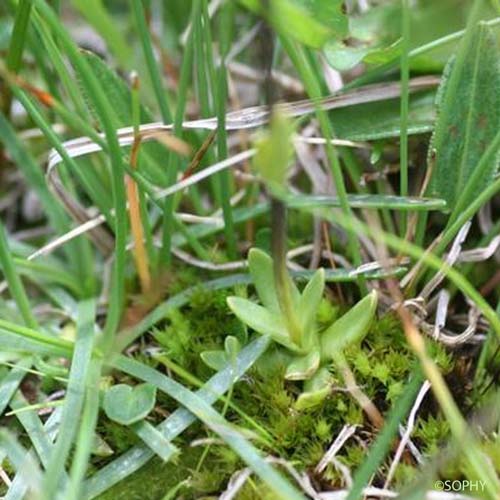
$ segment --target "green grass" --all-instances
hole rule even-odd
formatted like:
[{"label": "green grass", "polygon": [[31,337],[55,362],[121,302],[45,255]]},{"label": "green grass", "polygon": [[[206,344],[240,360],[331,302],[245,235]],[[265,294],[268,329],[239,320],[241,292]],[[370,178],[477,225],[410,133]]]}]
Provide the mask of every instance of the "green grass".
[{"label": "green grass", "polygon": [[[347,490],[349,500],[363,498],[364,488],[377,486],[420,499],[440,481],[483,481],[483,491],[460,493],[492,500],[500,495],[500,464],[497,456],[500,286],[495,256],[477,251],[498,238],[500,63],[498,1],[393,1],[362,9],[362,2],[312,0],[224,1],[193,0],[180,2],[10,0],[0,7],[0,207],[0,494],[3,498],[164,500],[220,497],[224,493],[239,500],[309,498],[315,494]],[[409,434],[425,465],[420,465],[409,446],[389,473],[410,414],[416,418]],[[331,461],[315,470],[345,426],[356,426]],[[267,120],[268,105],[290,102],[295,117]],[[99,146],[99,152],[80,151],[66,142],[84,136]],[[440,77],[440,83],[414,93],[416,77]],[[338,107],[328,111],[320,100],[339,87]],[[418,408],[413,408],[425,378],[433,384]],[[458,346],[449,341],[470,325],[475,331]],[[72,238],[65,235],[98,217],[100,223]],[[243,159],[227,168],[206,170],[241,153]],[[436,276],[443,278],[425,300],[419,296]],[[47,156],[52,148],[62,158],[46,172]],[[464,243],[455,240],[469,220],[472,226]],[[369,292],[373,309],[354,308]],[[477,250],[472,262],[449,254]],[[445,317],[444,330],[435,336],[436,315]],[[395,81],[401,86],[395,96],[386,98]],[[326,346],[340,346],[334,356],[325,355]],[[159,122],[152,141],[148,123]],[[143,393],[130,389],[147,382]],[[274,255],[274,262],[252,247]]]}]

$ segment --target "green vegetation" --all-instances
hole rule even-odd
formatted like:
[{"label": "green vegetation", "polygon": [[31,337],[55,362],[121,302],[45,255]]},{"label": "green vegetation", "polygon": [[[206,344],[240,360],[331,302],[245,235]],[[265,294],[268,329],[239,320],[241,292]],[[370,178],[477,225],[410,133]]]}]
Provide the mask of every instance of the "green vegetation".
[{"label": "green vegetation", "polygon": [[349,500],[383,496],[381,489],[419,500],[435,490],[494,500],[500,497],[500,457],[498,452],[500,347],[499,201],[500,101],[500,9],[498,0],[221,0],[108,0],[7,0],[0,5],[0,391],[0,497],[11,500],[305,499],[344,493]]}]

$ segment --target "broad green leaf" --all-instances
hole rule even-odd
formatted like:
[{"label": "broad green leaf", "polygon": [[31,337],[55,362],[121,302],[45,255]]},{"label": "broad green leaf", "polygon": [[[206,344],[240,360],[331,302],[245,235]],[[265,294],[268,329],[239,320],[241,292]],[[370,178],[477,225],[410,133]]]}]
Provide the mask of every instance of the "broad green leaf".
[{"label": "broad green leaf", "polygon": [[293,350],[299,349],[293,344],[289,338],[287,329],[281,315],[272,313],[265,308],[249,300],[237,297],[228,297],[227,302],[229,307],[236,316],[243,322],[256,331],[264,335],[269,335],[277,342]]},{"label": "broad green leaf", "polygon": [[[108,101],[114,112],[111,117],[116,127],[131,126],[133,121],[132,114],[132,98],[130,89],[126,82],[99,57],[90,51],[83,51],[82,55],[90,67],[106,95]],[[141,145],[141,154],[139,157],[139,168],[144,167],[144,173],[149,175],[150,180],[161,185],[164,185],[166,177],[164,166],[165,156],[165,148],[158,143],[154,142]],[[152,113],[146,107],[141,105],[140,110],[140,119],[141,123],[145,123],[154,121]],[[101,123],[92,103],[92,100],[84,85],[82,85],[82,91],[88,106],[91,110],[94,117]]]},{"label": "broad green leaf", "polygon": [[311,378],[318,368],[320,361],[320,354],[318,350],[314,350],[307,354],[308,355],[293,358],[286,370],[285,378],[289,380],[305,380]]},{"label": "broad green leaf", "polygon": [[385,4],[374,6],[361,14],[349,16],[350,35],[348,40],[331,40],[324,46],[324,53],[329,65],[340,71],[345,71],[350,69],[361,62],[369,64],[383,64],[397,58],[400,53],[400,28],[401,6],[391,2]]},{"label": "broad green leaf", "polygon": [[233,336],[227,336],[224,343],[225,350],[219,350],[205,351],[200,354],[200,356],[206,365],[213,369],[218,371],[223,369],[228,364],[234,363],[241,349],[241,345],[238,339]]},{"label": "broad green leaf", "polygon": [[248,257],[249,269],[255,287],[259,298],[263,305],[272,312],[279,312],[279,307],[274,282],[273,261],[271,257],[260,249],[252,248],[249,253]]},{"label": "broad green leaf", "polygon": [[[92,52],[83,50],[82,54],[92,70],[102,87],[106,91],[106,96],[113,109],[117,127],[129,126],[132,125],[132,100],[130,88],[122,78],[115,72],[110,67],[104,60]],[[153,121],[153,116],[147,109],[141,106],[141,121],[146,122]],[[95,117],[97,117],[90,100],[86,94],[86,90],[82,88],[85,97]]]},{"label": "broad green leaf", "polygon": [[304,392],[300,394],[295,404],[296,409],[300,410],[304,410],[318,405],[327,397],[331,390],[332,382],[332,378],[327,368],[324,367],[319,370],[316,373],[311,379],[305,381],[304,386]]},{"label": "broad green leaf", "polygon": [[264,0],[239,0],[243,5],[253,12],[266,17],[278,32],[291,36],[300,42],[315,48],[320,48],[329,40],[333,38],[342,38],[348,35],[348,22],[343,5],[343,0],[270,0],[270,9],[266,12]]},{"label": "broad green leaf", "polygon": [[331,325],[321,336],[320,340],[322,348],[322,356],[325,358],[333,358],[337,353],[341,353],[347,346],[353,343],[361,341],[368,332],[376,311],[378,299],[376,291],[372,291],[345,314]]},{"label": "broad green leaf", "polygon": [[[467,191],[469,199],[461,199],[461,208],[465,206],[481,192],[493,178],[497,169],[497,158],[485,163],[480,175],[474,172],[479,160],[494,138],[500,128],[500,54],[498,42],[490,28],[482,22],[470,29],[469,33],[463,40],[448,78],[443,81],[440,97],[438,118],[430,149],[430,156],[433,167],[429,191],[433,196],[444,198],[448,203],[450,210],[454,209],[462,192]],[[468,184],[474,174],[474,185]]]},{"label": "broad green leaf", "polygon": [[[385,101],[356,105],[338,109],[330,112],[336,138],[357,141],[364,141],[400,137],[400,104],[398,98]],[[435,106],[435,92],[421,92],[410,97],[408,133],[412,135],[426,133],[432,131],[436,117]]]},{"label": "broad green leaf", "polygon": [[106,414],[109,418],[123,425],[130,425],[143,419],[149,414],[155,405],[156,393],[156,388],[150,384],[145,383],[132,387],[126,384],[118,384],[113,386],[104,394],[103,407]]}]

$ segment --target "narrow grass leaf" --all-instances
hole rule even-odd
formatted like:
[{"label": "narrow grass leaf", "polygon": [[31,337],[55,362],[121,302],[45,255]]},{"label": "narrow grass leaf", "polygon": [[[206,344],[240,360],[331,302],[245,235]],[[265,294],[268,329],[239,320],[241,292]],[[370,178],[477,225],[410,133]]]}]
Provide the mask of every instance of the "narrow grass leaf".
[{"label": "narrow grass leaf", "polygon": [[[11,399],[17,390],[24,377],[26,376],[26,370],[30,368],[32,364],[32,359],[29,357],[25,357],[16,363],[16,365],[0,380],[0,414],[3,414]],[[4,346],[3,349],[7,349]]]},{"label": "narrow grass leaf", "polygon": [[20,0],[18,4],[14,24],[13,32],[10,39],[10,43],[6,61],[8,68],[13,72],[17,73],[21,66],[23,51],[26,39],[26,32],[28,28],[33,0]]},{"label": "narrow grass leaf", "polygon": [[163,434],[149,422],[143,420],[132,425],[133,430],[150,449],[164,461],[168,461],[174,455],[179,452],[178,448],[171,444],[169,440],[163,436]]},{"label": "narrow grass leaf", "polygon": [[60,206],[56,203],[46,184],[42,171],[25,146],[17,136],[13,127],[6,118],[4,114],[0,112],[0,139],[17,167],[21,170],[27,182],[35,191],[45,211],[48,215],[53,226],[61,232],[68,230],[67,218]]},{"label": "narrow grass leaf", "polygon": [[131,4],[137,29],[139,34],[143,52],[155,94],[160,110],[163,122],[168,124],[171,120],[170,106],[168,102],[166,91],[162,83],[161,75],[155,58],[151,41],[151,36],[148,28],[144,11],[144,3],[140,0],[131,0]]},{"label": "narrow grass leaf", "polygon": [[30,453],[21,445],[13,434],[5,429],[0,429],[0,448],[8,457],[17,472],[21,474],[24,480],[23,482],[28,485],[32,493],[36,496],[40,493],[41,477],[40,468],[32,453]]},{"label": "narrow grass leaf", "polygon": [[369,483],[370,479],[376,472],[389,451],[394,439],[398,432],[399,425],[409,412],[422,383],[423,378],[420,369],[418,368],[413,370],[411,378],[401,396],[397,399],[388,416],[385,424],[382,430],[371,447],[364,461],[355,474],[353,480],[353,484],[348,495],[347,500],[358,500],[364,497],[363,492],[364,487]]},{"label": "narrow grass leaf", "polygon": [[11,295],[19,308],[20,313],[25,325],[31,328],[37,328],[38,325],[33,313],[25,290],[16,268],[13,258],[10,251],[4,226],[0,221],[0,262],[3,273],[8,283]]},{"label": "narrow grass leaf", "polygon": [[80,414],[83,407],[86,383],[91,360],[94,339],[95,303],[92,299],[79,304],[77,323],[77,338],[75,344],[75,354],[72,361],[62,418],[56,442],[52,452],[50,461],[46,469],[43,492],[44,498],[50,500],[56,497],[56,493],[65,474],[65,464],[78,429],[79,419],[75,418]]},{"label": "narrow grass leaf", "polygon": [[72,3],[78,10],[104,39],[110,51],[116,58],[120,65],[124,68],[129,68],[131,60],[129,52],[130,52],[129,44],[120,30],[121,23],[117,23],[115,19],[110,16],[102,0],[72,0]]},{"label": "narrow grass leaf", "polygon": [[[371,194],[348,194],[347,199],[348,203],[351,208],[369,209],[387,209],[403,211],[429,211],[438,210],[442,211],[446,209],[446,202],[442,199],[423,198],[402,196]],[[311,195],[289,195],[285,199],[289,208],[341,207],[341,200],[335,196]]]}]

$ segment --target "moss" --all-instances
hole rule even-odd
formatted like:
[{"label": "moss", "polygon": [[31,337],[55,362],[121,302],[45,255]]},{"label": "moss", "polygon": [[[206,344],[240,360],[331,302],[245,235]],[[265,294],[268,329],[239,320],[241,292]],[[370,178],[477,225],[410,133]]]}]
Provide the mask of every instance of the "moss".
[{"label": "moss", "polygon": [[[103,494],[96,498],[100,500],[162,500],[169,491],[181,482],[191,477],[192,472],[195,468],[202,451],[200,448],[191,448],[188,446],[183,448],[182,459],[176,463],[172,462],[163,463],[160,459],[155,457],[135,473],[129,476]],[[187,495],[182,497],[186,500],[196,498],[188,493]]]},{"label": "moss", "polygon": [[[284,374],[288,355],[284,349],[273,344],[239,383],[235,385],[232,395],[232,402],[272,436],[272,447],[262,451],[291,461],[298,470],[312,470],[345,424],[357,424],[367,429],[371,428],[362,410],[349,394],[342,390],[334,390],[321,406],[301,412],[294,410],[294,403],[300,391],[300,384],[284,380]],[[168,313],[164,327],[153,332],[154,339],[168,357],[199,378],[205,380],[214,373],[200,362],[200,353],[206,350],[221,349],[226,336],[231,334],[246,342],[246,333],[239,322],[229,312],[225,301],[230,291],[207,292],[200,290],[194,293],[186,307]],[[352,346],[345,354],[358,383],[384,414],[404,389],[407,378],[416,361],[407,343],[398,318],[393,314],[387,314],[374,323],[369,334],[361,345]],[[182,435],[184,452],[178,458],[176,478],[180,481],[189,479],[189,484],[183,490],[182,499],[217,497],[235,472],[245,466],[229,447],[217,444],[210,446],[202,462],[193,459],[200,456],[205,447],[189,448],[189,442],[203,435],[202,424],[196,424]],[[440,416],[420,419],[414,436],[425,453],[433,453],[448,435],[448,428]],[[354,439],[348,441],[337,456],[353,472],[366,458],[366,446],[370,445],[373,435],[367,434],[363,436],[364,446]],[[127,449],[137,438],[125,428],[108,422],[101,430],[105,439],[117,452]],[[274,498],[264,486],[252,477],[239,494],[237,499]],[[444,348],[430,341],[429,351],[445,374],[453,371],[454,359]],[[339,308],[325,298],[318,312],[319,323],[323,329],[340,314]],[[326,487],[343,486],[343,477],[332,465],[328,467],[321,479],[327,482]],[[234,424],[248,429],[248,422],[230,408],[225,416]],[[412,477],[413,469],[411,465],[401,465],[394,481]],[[174,409],[176,404],[160,393],[158,401],[162,408]],[[154,476],[166,474],[170,467],[155,460]],[[335,388],[344,388],[343,380],[333,364],[331,368],[335,381]],[[160,479],[164,494],[171,483],[165,479]],[[136,475],[139,483],[144,476],[142,468]],[[152,493],[144,499],[161,498]],[[125,498],[119,496],[102,498]],[[157,364],[149,358],[149,363]]]},{"label": "moss", "polygon": [[429,415],[427,418],[420,418],[413,433],[414,438],[418,439],[420,444],[419,448],[426,454],[434,454],[449,436],[449,426],[448,422],[438,415],[438,416]]},{"label": "moss", "polygon": [[108,419],[103,412],[101,412],[97,429],[96,430],[99,435],[104,439],[115,453],[117,455],[127,450],[138,442],[139,440],[134,432],[129,427],[121,425]]}]

